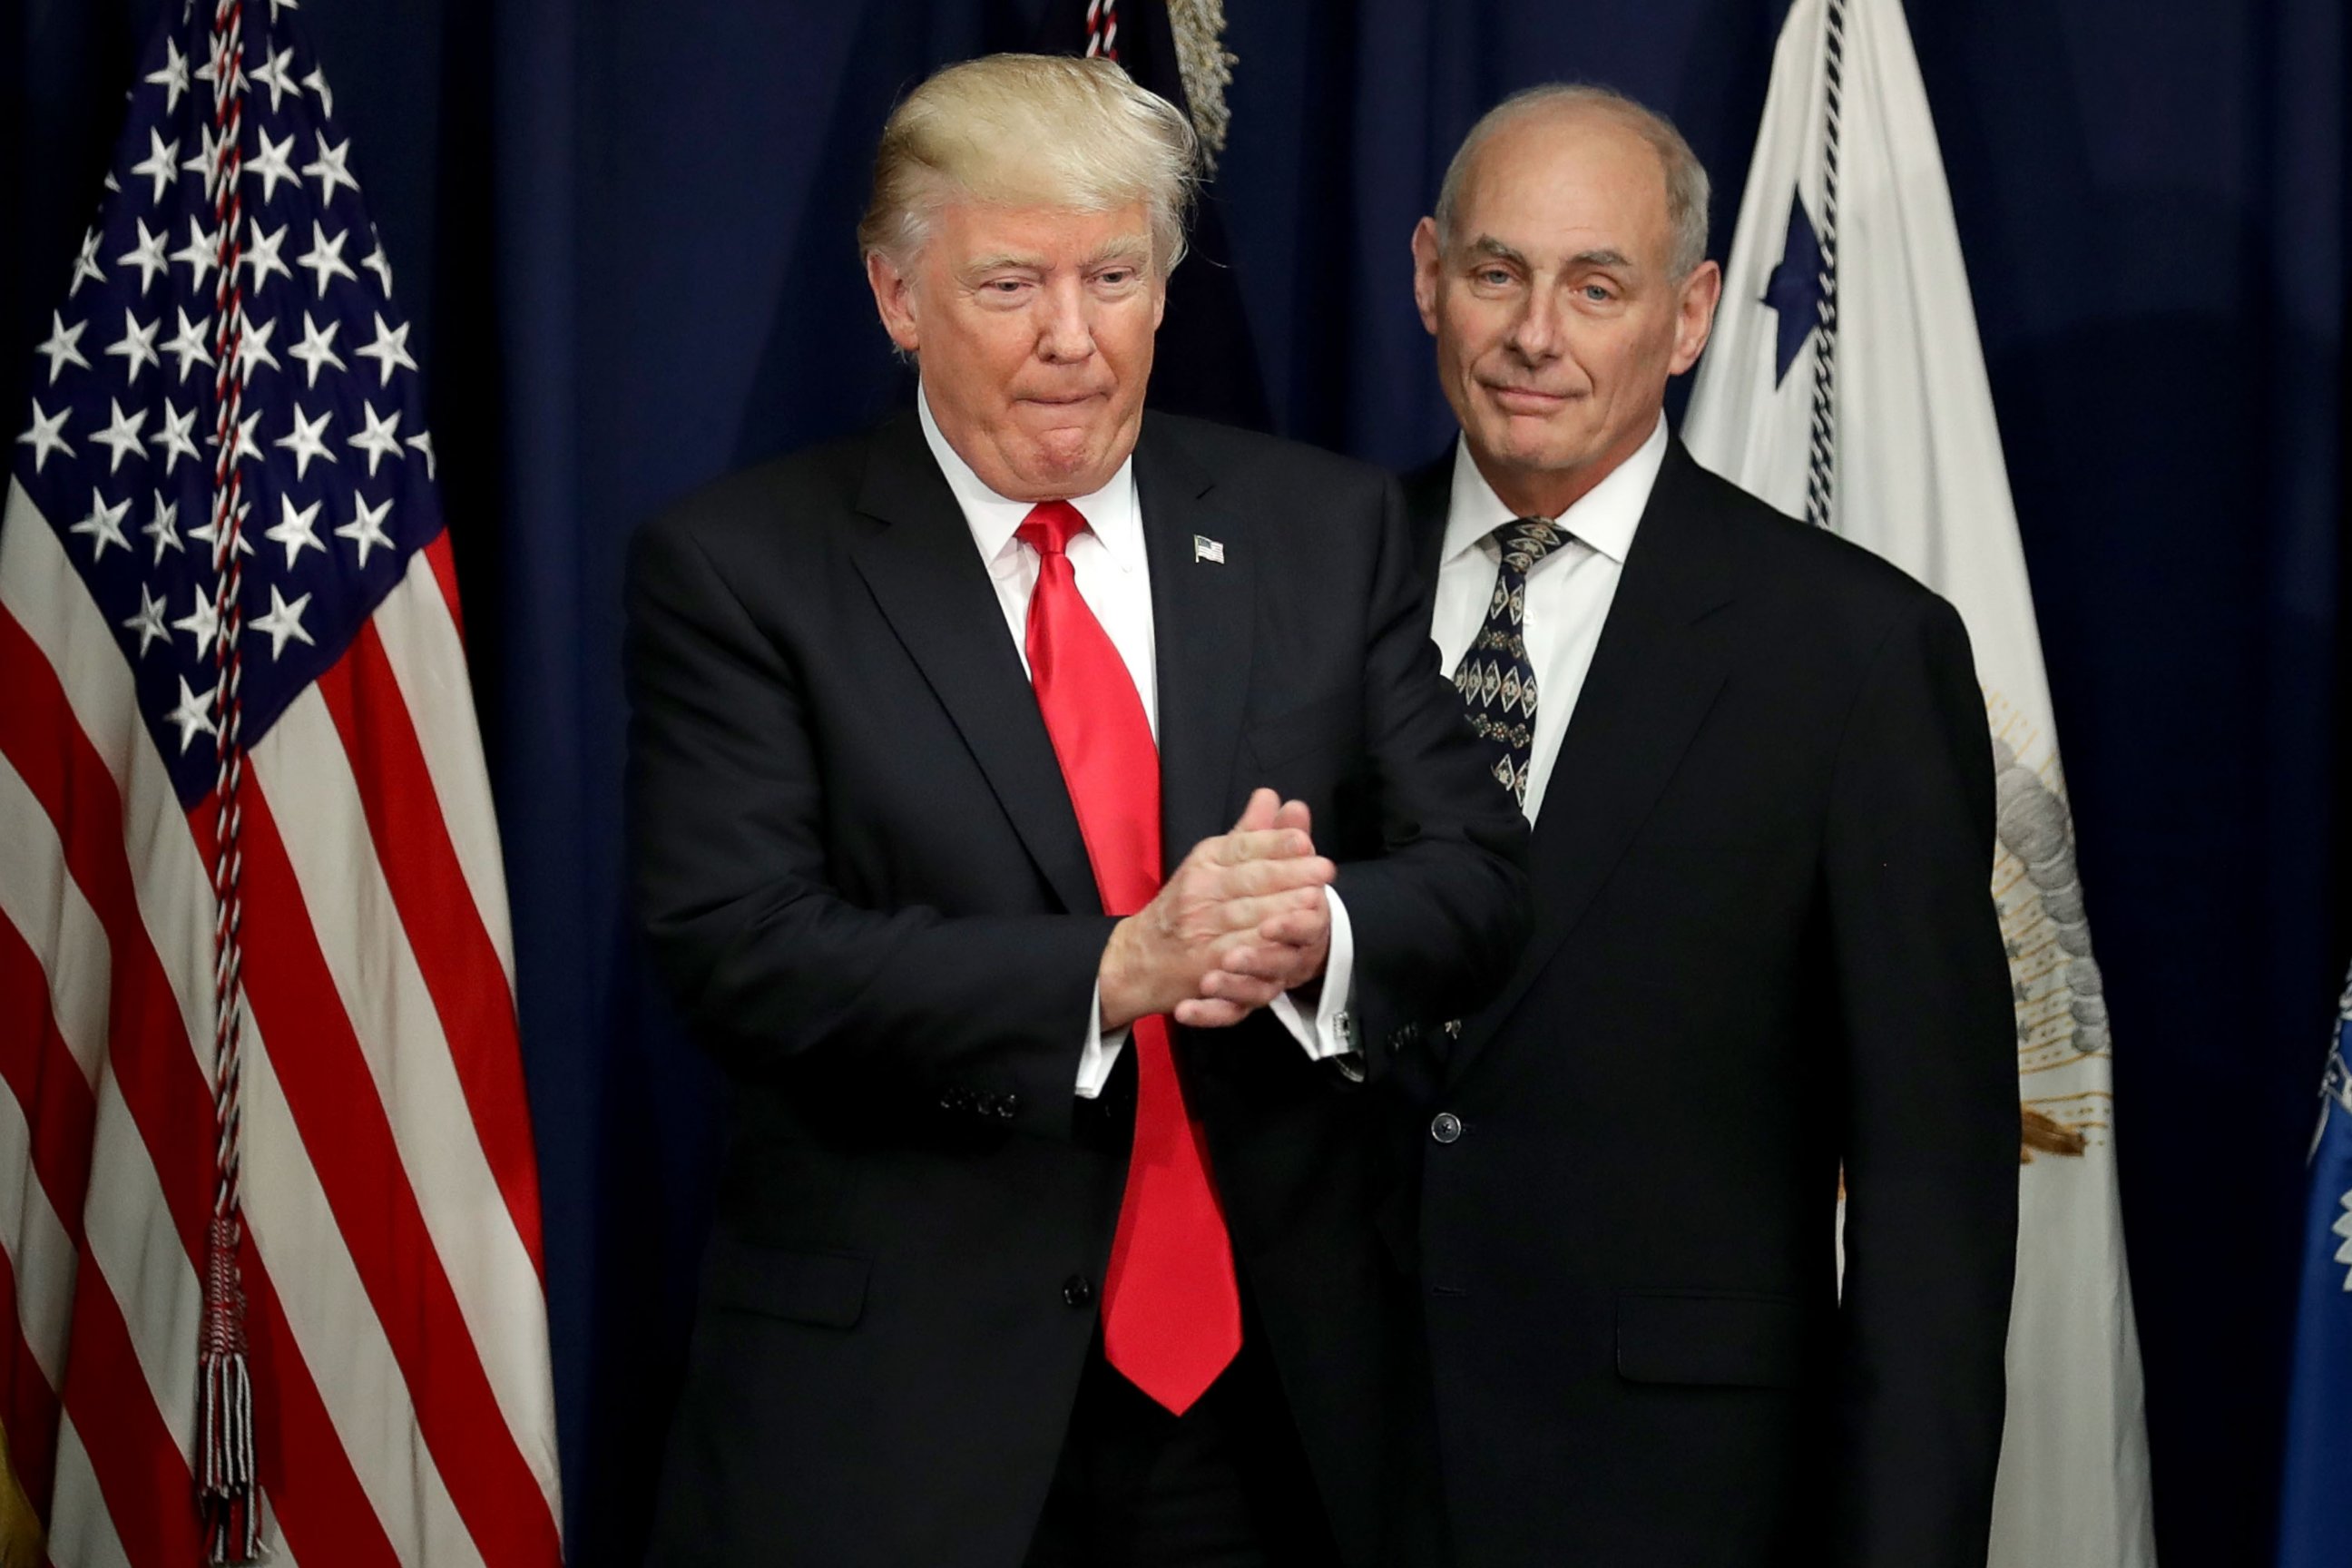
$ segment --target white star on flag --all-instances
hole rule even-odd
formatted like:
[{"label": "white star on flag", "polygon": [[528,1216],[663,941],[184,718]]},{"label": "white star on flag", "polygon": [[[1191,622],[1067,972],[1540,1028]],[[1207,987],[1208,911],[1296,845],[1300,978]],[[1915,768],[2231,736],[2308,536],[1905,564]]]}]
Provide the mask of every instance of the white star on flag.
[{"label": "white star on flag", "polygon": [[404,458],[396,430],[404,411],[395,407],[388,419],[380,416],[372,404],[362,404],[365,429],[347,438],[347,444],[368,454],[368,473],[373,478],[383,457]]},{"label": "white star on flag", "polygon": [[184,415],[166,400],[163,405],[163,423],[155,439],[163,443],[164,449],[163,468],[166,475],[172,472],[182,456],[201,463],[201,456],[193,438],[197,410],[193,407]]},{"label": "white star on flag", "polygon": [[184,385],[194,363],[200,362],[209,366],[214,363],[214,356],[203,339],[203,324],[189,318],[185,310],[174,308],[178,324],[175,335],[163,345],[162,352],[175,356],[178,361],[178,382]]},{"label": "white star on flag", "polygon": [[142,300],[151,288],[157,274],[168,271],[169,263],[163,251],[168,239],[168,222],[162,232],[150,233],[142,217],[135,220],[140,240],[131,249],[115,258],[118,264],[136,267],[141,274],[140,294]]},{"label": "white star on flag", "polygon": [[383,292],[389,299],[393,287],[393,275],[388,258],[378,236],[374,247],[367,257],[363,258],[362,264],[376,273],[380,280]]},{"label": "white star on flag", "polygon": [[139,584],[142,605],[137,614],[119,623],[124,629],[136,631],[141,638],[137,654],[143,658],[153,641],[160,639],[169,642],[169,631],[164,622],[165,605],[163,601],[155,597],[144,581]]},{"label": "white star on flag", "polygon": [[290,638],[313,646],[314,639],[302,626],[300,617],[313,596],[306,592],[289,604],[284,598],[274,581],[268,586],[272,605],[269,612],[251,622],[251,630],[268,635],[271,639],[271,656],[274,660],[281,655],[285,642]]},{"label": "white star on flag", "polygon": [[206,279],[215,265],[215,240],[214,236],[205,232],[195,216],[189,216],[189,240],[183,248],[171,254],[169,260],[185,263],[191,270],[191,291],[201,290]]},{"label": "white star on flag", "polygon": [[282,259],[280,254],[286,233],[285,225],[273,231],[264,229],[257,220],[251,225],[250,238],[243,261],[251,270],[253,292],[257,295],[272,271],[290,279],[291,269]]},{"label": "white star on flag", "polygon": [[425,458],[428,479],[436,477],[437,465],[432,437],[429,431],[423,431],[406,438],[406,444],[419,450]]},{"label": "white star on flag", "polygon": [[110,508],[106,504],[100,492],[93,488],[90,512],[83,520],[71,525],[69,532],[93,539],[93,562],[101,559],[108,545],[119,545],[128,551],[128,542],[121,526],[130,504],[127,500]]},{"label": "white star on flag", "polygon": [[259,322],[253,321],[241,307],[239,312],[239,331],[234,357],[236,374],[248,380],[254,367],[280,368],[279,363],[268,345],[277,325],[275,319]]},{"label": "white star on flag", "polygon": [[[262,415],[257,411],[239,421],[233,437],[233,459],[260,461],[264,455],[255,437],[255,429]],[[207,445],[217,447],[219,439],[216,432],[206,437]]]},{"label": "white star on flag", "polygon": [[320,201],[322,206],[331,202],[337,184],[345,185],[356,193],[361,187],[346,168],[350,146],[349,139],[340,145],[331,145],[321,133],[316,140],[318,153],[316,160],[303,168],[303,174],[318,176],[320,185]]},{"label": "white star on flag", "polygon": [[263,183],[262,202],[266,205],[274,198],[279,182],[298,179],[289,161],[296,145],[297,136],[290,131],[283,142],[273,142],[266,129],[257,126],[256,132],[260,150],[257,155],[245,164],[243,171],[247,177],[259,178]]},{"label": "white star on flag", "polygon": [[250,72],[251,82],[269,88],[271,113],[280,111],[283,94],[289,92],[299,92],[299,87],[289,76],[295,51],[289,48],[273,53],[264,47],[265,63]]},{"label": "white star on flag", "polygon": [[209,711],[218,682],[200,696],[194,692],[185,678],[182,677],[179,681],[181,694],[179,703],[167,716],[167,721],[180,728],[180,749],[184,754],[198,732],[213,736],[216,731]]},{"label": "white star on flag", "polygon": [[174,180],[179,144],[177,138],[166,143],[158,131],[149,129],[151,151],[147,158],[131,168],[131,174],[149,177],[153,182],[149,204],[159,203]]},{"label": "white star on flag", "polygon": [[322,330],[307,310],[304,313],[304,331],[301,342],[289,348],[288,355],[305,364],[308,374],[307,385],[314,387],[322,368],[329,365],[339,371],[346,369],[345,362],[332,350],[333,340],[342,323],[340,320],[330,320]]},{"label": "white star on flag", "polygon": [[200,140],[196,150],[180,164],[183,171],[195,174],[204,180],[207,201],[217,195],[215,178],[220,172],[220,154],[226,143],[208,121],[199,124]]},{"label": "white star on flag", "polygon": [[111,414],[109,427],[93,435],[91,438],[95,444],[108,447],[110,453],[109,474],[114,473],[126,455],[137,454],[143,457],[144,446],[141,432],[152,411],[143,406],[137,407],[135,416],[126,413],[119,400],[110,399]]},{"label": "white star on flag", "polygon": [[312,90],[319,98],[322,115],[330,118],[333,115],[332,97],[321,69],[315,68],[302,79],[303,85]]},{"label": "white star on flag", "polygon": [[103,351],[107,355],[121,357],[125,361],[126,383],[135,385],[140,370],[146,364],[161,365],[154,341],[162,320],[142,324],[131,311],[126,310],[122,338]]},{"label": "white star on flag", "polygon": [[331,279],[337,275],[356,280],[356,273],[342,258],[341,252],[349,237],[348,230],[340,233],[330,241],[324,234],[322,226],[314,220],[312,247],[297,260],[299,265],[315,272],[318,297],[323,300]]},{"label": "white star on flag", "polygon": [[36,348],[36,353],[50,359],[48,384],[54,385],[65,363],[69,363],[85,370],[91,364],[78,350],[79,340],[87,329],[88,321],[79,322],[69,328],[65,327],[59,312],[53,311],[51,336]]},{"label": "white star on flag", "polygon": [[180,98],[190,87],[188,60],[177,47],[176,40],[166,38],[167,57],[165,66],[143,78],[145,83],[164,86],[167,93],[166,116],[175,114]]},{"label": "white star on flag", "polygon": [[362,497],[354,497],[355,515],[351,521],[333,530],[334,536],[354,542],[359,567],[365,569],[372,548],[379,546],[390,551],[395,548],[394,542],[383,530],[382,523],[392,509],[393,502],[389,498],[371,508]]},{"label": "white star on flag", "polygon": [[[221,531],[220,521],[215,517],[204,524],[188,530],[187,536],[206,544],[208,554],[216,554]],[[246,555],[254,555],[255,550],[243,526],[244,521],[249,512],[249,504],[240,504],[236,510],[237,526],[235,536],[236,552]]]},{"label": "white star on flag", "polygon": [[177,501],[168,501],[159,489],[155,494],[154,511],[150,521],[141,528],[142,534],[153,543],[153,564],[160,565],[166,551],[184,551],[176,526]]},{"label": "white star on flag", "polygon": [[406,341],[411,323],[404,322],[396,330],[390,327],[380,311],[373,315],[377,337],[373,344],[354,350],[357,354],[378,360],[380,367],[380,387],[389,384],[394,368],[404,367],[413,370],[416,368],[415,362],[407,351]]},{"label": "white star on flag", "polygon": [[314,422],[308,419],[299,405],[291,410],[292,426],[289,434],[274,441],[273,446],[292,451],[297,464],[298,479],[306,479],[309,462],[315,458],[332,463],[339,461],[321,437],[333,416],[333,410],[330,409],[320,414]]},{"label": "white star on flag", "polygon": [[194,603],[189,615],[171,624],[173,629],[188,632],[192,637],[197,655],[201,656],[211,650],[217,638],[219,618],[215,603],[201,585],[194,587]]},{"label": "white star on flag", "polygon": [[61,450],[70,457],[75,455],[75,448],[64,439],[62,432],[71,412],[70,405],[62,406],[54,416],[46,416],[37,399],[33,402],[32,426],[18,437],[18,444],[31,444],[34,447],[34,467],[37,474],[40,473],[51,452]]},{"label": "white star on flag", "polygon": [[100,231],[93,227],[87,235],[75,264],[72,279],[68,288],[68,299],[74,298],[84,279],[103,282],[105,275],[97,264],[98,253],[102,238]]},{"label": "white star on flag", "polygon": [[316,536],[315,521],[323,502],[314,501],[307,508],[296,509],[290,497],[280,495],[281,521],[265,531],[265,540],[285,546],[287,568],[290,571],[300,552],[306,548],[325,552],[325,548]]}]

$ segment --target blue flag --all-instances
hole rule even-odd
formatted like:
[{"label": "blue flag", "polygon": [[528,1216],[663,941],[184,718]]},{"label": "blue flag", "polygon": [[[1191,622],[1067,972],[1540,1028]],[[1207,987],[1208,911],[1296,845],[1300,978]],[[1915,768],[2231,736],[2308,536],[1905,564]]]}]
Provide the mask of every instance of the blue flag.
[{"label": "blue flag", "polygon": [[2352,976],[2348,976],[2323,1084],[2323,1110],[2311,1160],[2281,1509],[2277,1568],[2341,1568],[2352,1548],[2352,1078],[2346,1062],[2352,1050]]}]

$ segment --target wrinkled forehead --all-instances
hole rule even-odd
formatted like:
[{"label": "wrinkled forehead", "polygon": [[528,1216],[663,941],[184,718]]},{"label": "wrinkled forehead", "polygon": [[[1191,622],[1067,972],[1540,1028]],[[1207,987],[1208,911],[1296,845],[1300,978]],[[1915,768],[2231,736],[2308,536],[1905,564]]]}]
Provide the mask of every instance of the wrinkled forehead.
[{"label": "wrinkled forehead", "polygon": [[961,194],[945,197],[936,208],[929,246],[939,262],[955,273],[1010,265],[1042,270],[1092,267],[1117,261],[1147,268],[1152,259],[1153,241],[1150,214],[1142,198],[1106,208],[1052,200],[992,199]]},{"label": "wrinkled forehead", "polygon": [[1457,246],[1496,241],[1522,254],[1558,258],[1612,249],[1641,264],[1664,267],[1673,246],[1664,163],[1655,148],[1627,118],[1598,104],[1538,108],[1498,129],[1472,155],[1455,222]]}]

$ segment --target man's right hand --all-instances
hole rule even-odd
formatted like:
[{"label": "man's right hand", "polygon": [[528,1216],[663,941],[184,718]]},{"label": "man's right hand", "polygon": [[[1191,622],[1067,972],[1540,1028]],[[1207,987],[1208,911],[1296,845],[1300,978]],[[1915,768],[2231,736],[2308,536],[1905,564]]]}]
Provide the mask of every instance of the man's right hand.
[{"label": "man's right hand", "polygon": [[[1337,870],[1332,861],[1314,853],[1311,835],[1296,827],[1274,826],[1281,804],[1274,791],[1256,790],[1234,830],[1197,844],[1145,909],[1118,922],[1098,969],[1103,1027],[1116,1029],[1151,1014],[1173,1014],[1182,1022],[1200,1026],[1230,1023],[1270,1001],[1285,988],[1274,981],[1245,983],[1227,974],[1219,997],[1204,998],[1202,984],[1227,951],[1256,942],[1261,925],[1286,914],[1319,910]],[[1265,994],[1258,997],[1242,988],[1255,983]]]}]

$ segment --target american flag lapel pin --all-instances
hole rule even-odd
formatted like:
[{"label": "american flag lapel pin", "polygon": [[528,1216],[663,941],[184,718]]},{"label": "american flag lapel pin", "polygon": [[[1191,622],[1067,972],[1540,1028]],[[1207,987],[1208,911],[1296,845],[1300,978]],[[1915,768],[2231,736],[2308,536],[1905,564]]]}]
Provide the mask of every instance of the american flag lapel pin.
[{"label": "american flag lapel pin", "polygon": [[1221,542],[1196,533],[1193,537],[1193,558],[1195,563],[1206,562],[1223,565],[1225,562],[1224,547]]}]

